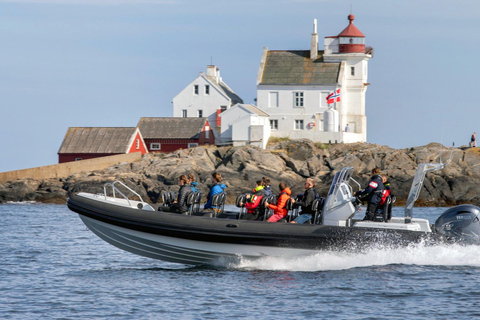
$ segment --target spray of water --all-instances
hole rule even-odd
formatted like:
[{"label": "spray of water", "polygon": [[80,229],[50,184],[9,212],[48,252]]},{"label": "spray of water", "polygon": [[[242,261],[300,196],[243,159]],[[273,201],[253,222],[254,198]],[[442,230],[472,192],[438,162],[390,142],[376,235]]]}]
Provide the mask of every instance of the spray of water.
[{"label": "spray of water", "polygon": [[431,266],[467,266],[480,267],[479,246],[463,246],[459,245],[441,246],[426,246],[421,244],[397,249],[385,248],[376,248],[359,253],[355,253],[342,251],[330,251],[320,252],[308,256],[291,258],[285,257],[266,257],[254,260],[246,259],[241,259],[237,264],[230,267],[241,269],[276,270],[303,271],[317,271],[342,270],[360,267],[379,266],[395,264]]}]

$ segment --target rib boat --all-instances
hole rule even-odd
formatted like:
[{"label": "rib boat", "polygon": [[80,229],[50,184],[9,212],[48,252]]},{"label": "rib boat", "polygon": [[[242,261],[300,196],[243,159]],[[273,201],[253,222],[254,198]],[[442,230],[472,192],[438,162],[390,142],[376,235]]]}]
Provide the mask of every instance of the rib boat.
[{"label": "rib boat", "polygon": [[[448,209],[431,225],[428,220],[412,217],[413,206],[419,195],[426,173],[443,169],[451,159],[452,152],[446,163],[421,163],[417,168],[406,204],[404,217],[390,217],[382,221],[365,221],[353,218],[359,209],[359,201],[354,195],[353,189],[361,186],[352,178],[353,168],[344,168],[336,173],[324,201],[316,201],[316,215],[310,224],[273,223],[262,221],[250,221],[240,219],[243,211],[233,212],[224,211],[222,204],[218,214],[211,216],[172,213],[158,211],[159,206],[145,202],[135,191],[118,181],[104,184],[104,194],[96,194],[81,192],[70,196],[67,202],[68,208],[78,214],[85,225],[96,235],[107,242],[121,249],[138,255],[170,262],[195,265],[214,265],[223,264],[243,258],[280,257],[295,257],[314,254],[321,250],[343,250],[356,252],[377,246],[386,247],[397,247],[420,243],[429,245],[458,243],[480,245],[480,208],[472,205],[460,205]],[[127,188],[136,198],[127,196],[121,187]]]}]

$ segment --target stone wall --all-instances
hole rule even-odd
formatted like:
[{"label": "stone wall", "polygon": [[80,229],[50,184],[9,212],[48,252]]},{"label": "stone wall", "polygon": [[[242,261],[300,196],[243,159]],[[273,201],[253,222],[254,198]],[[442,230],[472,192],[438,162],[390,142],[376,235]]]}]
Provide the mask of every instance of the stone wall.
[{"label": "stone wall", "polygon": [[56,179],[65,178],[73,174],[82,172],[83,171],[87,172],[104,169],[122,162],[132,162],[140,160],[142,155],[139,151],[135,153],[116,155],[84,160],[51,165],[19,170],[4,172],[0,173],[0,184],[11,181],[26,179],[44,180],[47,179]]}]

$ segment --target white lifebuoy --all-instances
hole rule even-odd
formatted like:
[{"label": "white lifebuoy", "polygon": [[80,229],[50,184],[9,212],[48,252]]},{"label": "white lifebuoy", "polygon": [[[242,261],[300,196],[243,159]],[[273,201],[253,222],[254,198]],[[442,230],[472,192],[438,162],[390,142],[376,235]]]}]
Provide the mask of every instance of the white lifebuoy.
[{"label": "white lifebuoy", "polygon": [[315,127],[315,122],[312,122],[308,123],[308,126],[311,128]]}]

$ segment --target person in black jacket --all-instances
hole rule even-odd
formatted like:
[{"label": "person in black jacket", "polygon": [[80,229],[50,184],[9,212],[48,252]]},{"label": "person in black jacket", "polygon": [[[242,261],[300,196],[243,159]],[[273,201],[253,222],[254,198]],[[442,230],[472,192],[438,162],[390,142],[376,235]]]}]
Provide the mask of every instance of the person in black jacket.
[{"label": "person in black jacket", "polygon": [[193,192],[191,187],[189,183],[189,178],[185,175],[181,175],[178,180],[178,184],[180,185],[180,191],[179,189],[177,200],[174,201],[170,207],[163,207],[162,206],[161,211],[166,211],[178,213],[182,213],[183,214],[187,212],[189,208],[189,206],[187,203],[187,198],[189,194]]},{"label": "person in black jacket", "polygon": [[307,178],[304,185],[305,191],[303,197],[300,201],[295,201],[293,198],[292,201],[296,206],[301,206],[301,212],[299,216],[293,221],[290,223],[295,223],[302,224],[312,219],[312,215],[313,213],[312,208],[312,204],[317,197],[317,193],[315,189],[316,185],[315,181],[311,178]]},{"label": "person in black jacket", "polygon": [[385,188],[383,184],[383,179],[380,173],[381,173],[380,168],[374,168],[372,171],[372,176],[367,187],[353,194],[361,198],[366,198],[367,202],[367,211],[364,220],[373,220],[377,209],[382,199],[382,195]]}]

